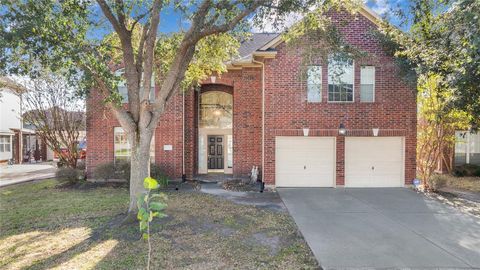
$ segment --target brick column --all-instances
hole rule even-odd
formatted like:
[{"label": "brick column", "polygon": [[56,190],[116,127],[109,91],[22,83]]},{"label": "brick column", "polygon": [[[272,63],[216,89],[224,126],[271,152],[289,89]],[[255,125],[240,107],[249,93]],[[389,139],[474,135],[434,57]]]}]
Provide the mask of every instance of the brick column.
[{"label": "brick column", "polygon": [[344,186],[345,182],[345,175],[344,171],[345,167],[345,136],[337,136],[336,139],[336,185],[339,186]]}]

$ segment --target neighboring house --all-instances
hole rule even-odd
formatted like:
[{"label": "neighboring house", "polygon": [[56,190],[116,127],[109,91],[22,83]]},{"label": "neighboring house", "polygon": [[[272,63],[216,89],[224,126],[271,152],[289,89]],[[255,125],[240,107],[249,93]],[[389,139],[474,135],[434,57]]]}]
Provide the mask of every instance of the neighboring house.
[{"label": "neighboring house", "polygon": [[29,153],[34,153],[39,147],[38,141],[33,130],[24,128],[22,122],[22,100],[21,96],[26,90],[26,89],[9,78],[5,77],[0,77],[0,163],[5,163],[12,160],[15,163],[21,163],[24,161],[30,161]]},{"label": "neighboring house", "polygon": [[455,148],[453,161],[453,165],[456,166],[460,165],[469,164],[480,165],[480,134],[468,131],[455,131]]},{"label": "neighboring house", "polygon": [[[86,149],[86,138],[85,115],[85,111],[77,111],[71,112],[63,110],[63,112],[69,113],[71,118],[68,118],[79,122],[78,129],[78,141],[80,149]],[[45,144],[45,152],[42,156],[44,160],[51,161],[58,161],[58,155],[54,151],[54,150],[49,147]],[[54,121],[54,117],[50,111],[46,111],[46,117],[50,123],[49,126],[50,130],[54,130],[56,126],[53,122]],[[28,120],[24,120],[24,127],[29,129],[36,132],[36,126],[28,122]],[[38,112],[32,110],[24,113],[24,119],[28,119],[28,114],[33,114]],[[64,149],[67,147],[63,144],[60,148]],[[67,132],[62,132],[66,135],[63,136],[69,137]],[[42,117],[35,117],[35,119],[42,119]]]},{"label": "neighboring house", "polygon": [[[341,78],[333,72],[331,62],[314,61],[304,66],[298,51],[288,49],[278,34],[253,34],[252,40],[243,43],[240,52],[241,58],[229,64],[227,73],[209,78],[193,91],[178,94],[171,99],[158,125],[152,144],[152,160],[157,164],[172,178],[180,178],[184,173],[189,179],[206,174],[231,174],[235,177],[247,177],[253,166],[259,166],[260,176],[266,184],[281,187],[398,187],[411,184],[416,175],[416,97],[414,89],[409,88],[399,76],[393,58],[385,53],[379,41],[374,38],[371,33],[379,19],[373,12],[364,7],[355,19],[345,13],[333,13],[332,18],[349,43],[368,53],[365,58],[344,63]],[[92,90],[87,102],[87,138],[89,146],[87,158],[87,168],[89,175],[95,167],[102,163],[129,158],[129,146],[122,128],[109,110],[103,105],[100,93]],[[340,18],[347,19],[347,24],[338,23]],[[344,84],[337,84],[339,78]],[[300,76],[306,71],[307,76]]]},{"label": "neighboring house", "polygon": [[448,143],[444,148],[443,153],[443,158],[439,160],[437,165],[436,172],[441,173],[451,173],[453,169],[457,166],[468,164],[476,165],[480,166],[480,134],[477,132],[469,130],[456,130],[455,133],[455,140],[453,144]]}]

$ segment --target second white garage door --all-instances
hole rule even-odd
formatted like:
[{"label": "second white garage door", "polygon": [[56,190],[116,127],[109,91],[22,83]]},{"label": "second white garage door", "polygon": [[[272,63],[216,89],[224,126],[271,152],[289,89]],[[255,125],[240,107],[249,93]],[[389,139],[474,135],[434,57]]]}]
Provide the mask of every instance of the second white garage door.
[{"label": "second white garage door", "polygon": [[403,137],[347,137],[345,140],[345,187],[399,187],[404,186],[403,171],[404,173],[404,157]]},{"label": "second white garage door", "polygon": [[335,176],[335,139],[332,137],[292,137],[282,136],[276,138],[275,156],[276,162],[275,172],[276,170],[275,181],[277,187],[333,187]]}]

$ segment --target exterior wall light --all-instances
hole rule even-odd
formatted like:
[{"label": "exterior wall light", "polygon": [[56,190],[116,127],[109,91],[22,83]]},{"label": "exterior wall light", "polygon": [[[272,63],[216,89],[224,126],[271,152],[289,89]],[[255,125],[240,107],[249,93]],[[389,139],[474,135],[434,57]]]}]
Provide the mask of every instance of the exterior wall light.
[{"label": "exterior wall light", "polygon": [[342,123],[341,123],[338,130],[339,135],[343,136],[346,135],[347,130],[346,129],[344,124]]},{"label": "exterior wall light", "polygon": [[303,134],[306,138],[309,134],[309,128],[303,128]]},{"label": "exterior wall light", "polygon": [[378,136],[379,130],[379,128],[372,128],[373,136],[376,136],[374,137]]},{"label": "exterior wall light", "polygon": [[211,76],[211,81],[212,83],[216,83],[216,76]]}]

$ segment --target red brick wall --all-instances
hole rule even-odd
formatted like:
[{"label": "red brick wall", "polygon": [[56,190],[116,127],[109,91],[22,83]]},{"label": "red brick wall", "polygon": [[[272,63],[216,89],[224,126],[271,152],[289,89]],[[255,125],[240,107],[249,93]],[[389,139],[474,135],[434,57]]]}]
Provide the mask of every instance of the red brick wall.
[{"label": "red brick wall", "polygon": [[[218,90],[233,93],[234,110],[233,117],[234,128],[233,132],[234,150],[233,159],[234,165],[233,174],[237,176],[247,176],[253,166],[261,166],[261,73],[259,69],[248,68],[241,71],[235,71],[224,74],[216,79],[216,84],[207,81],[203,90]],[[197,173],[198,147],[197,143],[198,137],[197,119],[198,101],[199,91],[190,90],[185,93],[185,120],[182,115],[182,106],[183,98],[181,92],[173,97],[169,102],[155,132],[155,163],[161,167],[170,178],[180,178],[182,174],[182,143],[183,139],[182,120],[185,121],[185,173],[189,179]],[[108,109],[103,106],[101,96],[93,90],[87,102],[87,138],[88,144],[87,169],[90,176],[96,166],[103,163],[113,161],[114,144],[113,139],[113,127],[120,126],[118,122]],[[164,145],[173,145],[173,151],[164,151]]]},{"label": "red brick wall", "polygon": [[[257,68],[244,68],[246,69],[233,71],[224,74],[216,78],[215,85],[209,80],[201,87],[201,91],[224,91],[233,94],[233,175],[239,177],[245,177],[250,173],[252,166],[261,166],[261,116],[261,70]],[[190,105],[193,109],[188,112],[187,119],[194,119],[193,121],[187,120],[191,124],[187,133],[191,134],[186,142],[186,146],[190,144],[194,146],[191,151],[189,160],[191,160],[193,165],[186,166],[195,174],[198,170],[197,165],[198,158],[197,139],[198,141],[197,118],[196,114],[198,99],[198,91],[195,95],[195,105]]]},{"label": "red brick wall", "polygon": [[[301,129],[305,127],[310,128],[312,136],[337,136],[338,125],[343,122],[351,135],[371,136],[368,130],[375,128],[394,130],[387,133],[380,131],[380,136],[405,136],[405,183],[410,184],[415,175],[416,119],[415,93],[404,84],[397,74],[392,58],[385,55],[380,45],[370,34],[370,28],[375,26],[370,21],[360,16],[355,20],[351,19],[342,29],[348,42],[367,52],[367,58],[355,60],[355,68],[354,103],[327,103],[327,88],[328,84],[327,65],[322,65],[323,86],[322,103],[308,103],[305,82],[300,79],[302,62],[299,54],[289,49],[283,43],[278,46],[276,59],[265,59],[265,103],[265,180],[267,184],[275,184],[275,136],[288,135],[302,135]],[[237,176],[247,176],[253,165],[261,167],[262,155],[262,115],[261,68],[245,68],[226,73],[216,79],[217,87],[233,88],[234,114],[233,113],[234,166],[233,173]],[[155,133],[155,162],[160,165],[171,178],[179,178],[182,174],[182,96],[180,92],[169,103]],[[113,115],[104,107],[98,94],[93,91],[87,102],[87,136],[88,144],[87,165],[89,174],[96,165],[113,160],[113,127],[119,126]],[[197,142],[198,138],[197,119],[198,92],[192,90],[185,94],[185,172],[189,178],[197,173]],[[374,65],[376,69],[375,103],[361,103],[359,91],[360,77],[360,69],[361,65]],[[344,137],[337,137],[337,150],[336,179],[337,185],[344,185]],[[164,144],[173,145],[173,151],[163,151]],[[348,18],[343,14],[334,18]],[[212,84],[210,80],[205,84]]]},{"label": "red brick wall", "polygon": [[[166,109],[159,122],[155,134],[155,163],[171,178],[177,178],[182,176],[182,145],[183,141],[182,126],[182,106],[183,98],[181,94],[177,94],[171,98],[167,105]],[[172,145],[172,151],[164,150],[164,145]]]},{"label": "red brick wall", "polygon": [[233,167],[234,175],[239,176],[248,176],[253,166],[257,166],[261,167],[262,153],[262,100],[261,69],[257,68],[244,68],[241,77],[236,80],[234,84],[234,115],[233,121],[234,125],[233,132],[234,151],[233,158],[234,165]]},{"label": "red brick wall", "polygon": [[[356,59],[354,63],[355,80],[354,85],[354,103],[327,103],[328,77],[327,65],[320,63],[313,64],[322,64],[322,101],[318,103],[307,103],[306,83],[301,79],[302,65],[301,57],[297,50],[293,51],[284,44],[277,46],[277,57],[266,61],[266,103],[265,180],[267,184],[275,184],[275,136],[286,135],[291,135],[292,130],[300,130],[304,128],[322,131],[338,129],[340,123],[344,123],[347,129],[355,130],[363,136],[372,134],[360,131],[375,128],[396,130],[388,133],[380,131],[380,136],[388,135],[405,136],[405,183],[409,185],[415,176],[416,118],[416,103],[414,91],[406,86],[398,75],[392,58],[384,54],[380,45],[370,34],[370,29],[375,26],[366,18],[359,16],[356,20],[352,19],[342,29],[347,41],[369,54],[363,59]],[[375,97],[375,103],[360,103],[360,69],[361,65],[372,65],[376,67]],[[344,185],[344,137],[337,137],[337,172],[336,179],[337,185]],[[300,131],[295,135],[301,135]],[[333,132],[334,137],[338,134]]]},{"label": "red brick wall", "polygon": [[90,176],[95,167],[100,164],[113,161],[114,153],[113,130],[115,126],[120,126],[115,117],[105,106],[104,108],[102,101],[103,97],[96,91],[91,91],[86,104],[86,119],[87,141],[87,149],[86,166],[88,175]]},{"label": "red brick wall", "polygon": [[[87,100],[87,155],[86,162],[88,174],[91,178],[94,168],[100,164],[113,161],[114,157],[114,127],[121,127],[113,114],[103,104],[102,97],[97,91],[93,90]],[[167,105],[164,115],[160,119],[159,123],[154,135],[155,145],[155,158],[154,162],[162,168],[169,177],[174,178],[181,177],[182,173],[182,105],[183,99],[181,93],[173,97]],[[164,145],[172,145],[173,151],[164,151]]]}]

